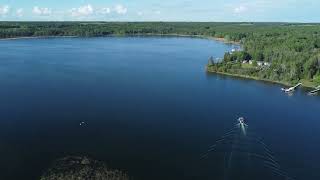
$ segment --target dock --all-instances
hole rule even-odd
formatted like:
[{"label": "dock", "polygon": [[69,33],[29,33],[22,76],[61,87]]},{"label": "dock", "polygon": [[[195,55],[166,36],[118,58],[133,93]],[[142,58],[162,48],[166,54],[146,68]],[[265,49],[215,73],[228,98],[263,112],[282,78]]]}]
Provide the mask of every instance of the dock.
[{"label": "dock", "polygon": [[282,88],[282,92],[283,91],[287,93],[293,92],[296,88],[302,85],[302,83],[298,83],[298,84],[292,87],[288,88]]},{"label": "dock", "polygon": [[315,89],[317,90],[310,91],[309,94],[315,94],[319,92],[320,90],[320,89]]},{"label": "dock", "polygon": [[308,94],[312,95],[317,93],[320,92],[320,86],[319,86],[315,88],[315,90],[310,91]]}]

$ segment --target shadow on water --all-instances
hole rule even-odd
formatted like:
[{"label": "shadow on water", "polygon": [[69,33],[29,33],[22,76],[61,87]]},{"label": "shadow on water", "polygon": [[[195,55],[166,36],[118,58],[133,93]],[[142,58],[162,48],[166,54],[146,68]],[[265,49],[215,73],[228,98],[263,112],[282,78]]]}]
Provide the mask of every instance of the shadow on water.
[{"label": "shadow on water", "polygon": [[211,173],[204,179],[208,179],[235,180],[233,179],[242,180],[293,180],[293,178],[288,175],[278,162],[273,153],[263,141],[262,139],[257,136],[253,129],[242,122],[239,122],[235,127],[215,141],[215,143],[204,153],[200,157],[202,166],[206,166],[208,168],[212,168]]}]

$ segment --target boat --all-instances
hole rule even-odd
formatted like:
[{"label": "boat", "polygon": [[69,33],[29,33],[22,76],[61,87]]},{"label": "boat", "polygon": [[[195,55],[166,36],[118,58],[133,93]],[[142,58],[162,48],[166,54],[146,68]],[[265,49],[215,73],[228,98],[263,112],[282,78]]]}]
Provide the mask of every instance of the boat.
[{"label": "boat", "polygon": [[241,118],[238,118],[238,121],[241,126],[247,126],[246,122],[245,124],[245,119],[243,117],[239,117]]}]

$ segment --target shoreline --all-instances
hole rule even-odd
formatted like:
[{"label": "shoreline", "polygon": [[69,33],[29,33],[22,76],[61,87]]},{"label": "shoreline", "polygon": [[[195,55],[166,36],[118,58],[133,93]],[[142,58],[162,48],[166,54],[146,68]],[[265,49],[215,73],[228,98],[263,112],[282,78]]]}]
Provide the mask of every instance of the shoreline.
[{"label": "shoreline", "polygon": [[35,39],[40,37],[16,37],[14,38],[0,38],[0,41],[8,40],[12,40],[25,39]]},{"label": "shoreline", "polygon": [[21,36],[23,37],[19,37],[5,38],[0,38],[0,41],[10,40],[14,40],[29,39],[34,39],[49,38],[76,38],[80,36]]},{"label": "shoreline", "polygon": [[[227,73],[223,72],[211,71],[206,68],[206,72],[214,74],[222,75],[227,76],[233,77],[246,79],[258,81],[271,83],[276,84],[287,86],[289,87],[293,85],[292,84],[285,82],[269,80],[270,79],[263,79],[256,77],[245,75],[237,74]],[[314,86],[302,84],[301,86],[305,88],[314,88]]]},{"label": "shoreline", "polygon": [[215,37],[202,35],[194,35],[178,34],[156,34],[148,33],[146,34],[141,34],[131,35],[134,36],[165,36],[186,37],[190,37],[206,39],[211,40],[222,42],[228,44],[241,45],[241,43],[240,42],[232,41],[227,41],[226,39],[222,38]]},{"label": "shoreline", "polygon": [[[191,37],[207,39],[211,40],[218,41],[228,44],[241,45],[241,43],[239,42],[232,41],[228,41],[223,38],[214,37],[202,35],[195,35],[177,34],[159,34],[148,33],[144,34],[131,34],[133,35],[128,34],[120,35],[114,34],[106,36],[91,36],[94,37],[114,37],[129,36],[127,37],[134,36],[138,36],[136,37],[143,36],[166,36],[187,37]],[[83,36],[23,36],[21,37],[2,38],[0,38],[0,41],[9,40],[14,40],[27,39],[31,39],[50,38],[79,38]],[[91,37],[87,37],[85,38],[89,38]]]}]

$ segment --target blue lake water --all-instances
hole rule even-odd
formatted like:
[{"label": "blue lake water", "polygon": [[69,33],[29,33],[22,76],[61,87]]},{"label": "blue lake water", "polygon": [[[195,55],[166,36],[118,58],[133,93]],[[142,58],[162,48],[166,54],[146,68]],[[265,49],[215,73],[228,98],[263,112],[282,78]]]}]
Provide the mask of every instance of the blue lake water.
[{"label": "blue lake water", "polygon": [[[233,172],[222,172],[221,162],[210,158],[200,159],[201,155],[223,135],[237,123],[237,118],[241,116],[245,117],[249,129],[255,132],[272,151],[275,158],[286,173],[295,179],[320,179],[320,96],[306,96],[306,90],[300,88],[292,97],[282,93],[279,85],[206,73],[205,65],[209,56],[222,57],[225,51],[230,51],[233,46],[205,39],[174,37],[111,37],[107,38],[63,38],[8,40],[0,41],[0,153],[1,157],[0,170],[0,179],[38,179],[55,159],[70,155],[84,155],[106,162],[110,167],[123,170],[135,179],[223,179],[223,175]],[[80,126],[81,121],[86,123]]]}]

